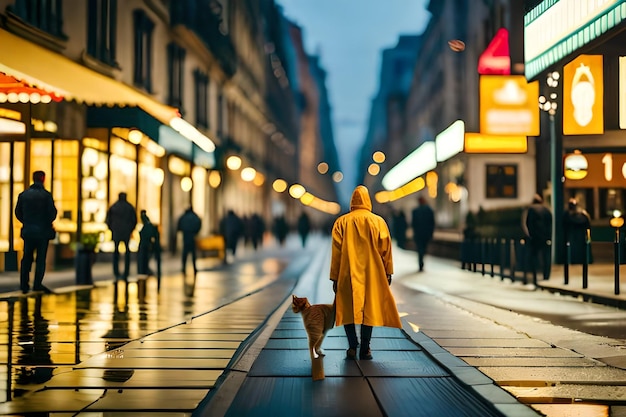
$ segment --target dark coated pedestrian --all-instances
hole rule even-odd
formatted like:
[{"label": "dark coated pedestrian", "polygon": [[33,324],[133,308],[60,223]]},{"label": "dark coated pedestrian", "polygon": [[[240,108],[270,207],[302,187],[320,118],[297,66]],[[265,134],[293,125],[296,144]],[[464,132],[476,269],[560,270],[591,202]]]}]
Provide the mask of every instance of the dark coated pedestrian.
[{"label": "dark coated pedestrian", "polygon": [[22,224],[21,234],[24,244],[24,254],[21,262],[20,279],[20,288],[23,294],[30,290],[29,281],[33,260],[36,264],[33,285],[33,290],[48,293],[52,292],[42,284],[44,278],[49,241],[55,238],[56,233],[52,224],[57,215],[57,210],[51,193],[44,188],[45,175],[44,171],[35,171],[32,176],[33,184],[19,195],[15,209],[15,216]]},{"label": "dark coated pedestrian", "polygon": [[139,233],[140,238],[137,256],[137,272],[141,275],[155,275],[149,266],[150,260],[155,257],[157,267],[157,271],[156,275],[160,284],[161,270],[161,255],[160,234],[158,228],[152,223],[147,215],[146,210],[141,210],[140,217],[143,225]]},{"label": "dark coated pedestrian", "polygon": [[302,247],[306,247],[306,242],[311,229],[311,223],[308,215],[304,211],[299,215],[297,226],[299,235],[301,239]]},{"label": "dark coated pedestrian", "polygon": [[280,245],[280,246],[284,246],[288,232],[289,232],[289,227],[284,215],[281,215],[275,218],[273,227],[274,233]]},{"label": "dark coated pedestrian", "polygon": [[257,213],[255,213],[251,216],[249,225],[250,229],[250,235],[252,244],[255,251],[261,244],[262,246],[263,236],[265,232],[265,223],[262,217]]},{"label": "dark coated pedestrian", "polygon": [[[124,192],[120,192],[118,201],[113,204],[108,210],[106,218],[106,223],[111,231],[114,244],[113,263],[113,272],[116,279],[122,279],[127,280],[130,270],[130,251],[129,244],[131,235],[137,224],[137,215],[134,206],[127,201],[127,194]],[[120,275],[119,267],[120,247],[120,243],[124,243],[124,272]]]},{"label": "dark coated pedestrian", "polygon": [[527,264],[531,269],[533,276],[533,282],[536,286],[537,280],[537,270],[540,265],[544,280],[549,279],[551,267],[552,222],[553,222],[552,214],[548,207],[543,204],[543,199],[539,194],[535,194],[532,201],[531,205],[525,210],[522,222],[522,226],[528,241],[528,248],[527,252],[529,256]]},{"label": "dark coated pedestrian", "polygon": [[408,224],[406,217],[404,213],[401,209],[394,209],[392,212],[391,230],[392,236],[396,241],[397,247],[404,249],[406,248],[406,235]]},{"label": "dark coated pedestrian", "polygon": [[222,235],[224,236],[226,249],[230,251],[233,256],[235,256],[239,240],[243,233],[243,222],[232,209],[229,209],[225,217],[220,221],[220,230]]},{"label": "dark coated pedestrian", "polygon": [[586,210],[580,207],[576,199],[573,198],[568,201],[568,208],[565,212],[563,218],[563,223],[566,243],[569,243],[569,264],[579,264],[592,263],[593,259],[591,251],[590,240],[590,217]]},{"label": "dark coated pedestrian", "polygon": [[418,206],[412,212],[412,221],[413,239],[417,250],[419,271],[424,271],[424,258],[427,251],[428,245],[432,239],[434,231],[435,225],[434,211],[427,203],[425,197],[420,195],[418,198]]},{"label": "dark coated pedestrian", "polygon": [[202,221],[198,215],[193,211],[192,207],[188,207],[178,221],[177,230],[181,231],[183,236],[182,265],[182,271],[184,275],[186,272],[186,267],[188,256],[191,255],[193,270],[195,275],[197,272],[197,268],[196,261],[197,257],[196,250],[196,238],[201,229]]}]

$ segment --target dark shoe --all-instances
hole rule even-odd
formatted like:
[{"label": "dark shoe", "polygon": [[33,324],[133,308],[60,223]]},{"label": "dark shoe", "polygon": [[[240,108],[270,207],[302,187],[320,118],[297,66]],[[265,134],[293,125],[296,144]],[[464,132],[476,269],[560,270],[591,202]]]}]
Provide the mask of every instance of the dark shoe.
[{"label": "dark shoe", "polygon": [[33,287],[33,291],[38,292],[42,292],[45,294],[50,294],[54,293],[48,288],[42,285],[38,286]]},{"label": "dark shoe", "polygon": [[20,289],[22,293],[22,294],[26,294],[30,291],[30,287],[28,286],[21,286]]},{"label": "dark shoe", "polygon": [[360,350],[360,355],[359,355],[361,360],[371,360],[373,359],[370,348],[369,350],[368,348],[367,351]]},{"label": "dark shoe", "polygon": [[346,352],[346,359],[355,360],[356,358],[356,349],[354,348],[349,348]]}]

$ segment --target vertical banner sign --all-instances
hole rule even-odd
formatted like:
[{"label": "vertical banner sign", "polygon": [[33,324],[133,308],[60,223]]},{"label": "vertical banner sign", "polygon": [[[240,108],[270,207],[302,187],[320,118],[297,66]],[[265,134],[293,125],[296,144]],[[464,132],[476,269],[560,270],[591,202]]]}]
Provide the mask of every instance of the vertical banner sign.
[{"label": "vertical banner sign", "polygon": [[580,55],[564,67],[563,96],[563,134],[568,135],[595,134],[604,134],[603,105],[603,57],[599,55]]}]

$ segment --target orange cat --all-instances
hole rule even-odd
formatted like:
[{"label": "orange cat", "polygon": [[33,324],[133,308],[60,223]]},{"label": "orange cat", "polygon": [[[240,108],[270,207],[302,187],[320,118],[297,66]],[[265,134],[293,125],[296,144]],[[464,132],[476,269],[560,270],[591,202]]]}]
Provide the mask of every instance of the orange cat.
[{"label": "orange cat", "polygon": [[306,297],[299,298],[293,294],[292,309],[294,313],[301,313],[304,325],[307,332],[311,359],[317,359],[320,355],[324,356],[321,346],[323,340],[327,332],[334,327],[335,319],[335,304],[319,304],[311,305]]}]

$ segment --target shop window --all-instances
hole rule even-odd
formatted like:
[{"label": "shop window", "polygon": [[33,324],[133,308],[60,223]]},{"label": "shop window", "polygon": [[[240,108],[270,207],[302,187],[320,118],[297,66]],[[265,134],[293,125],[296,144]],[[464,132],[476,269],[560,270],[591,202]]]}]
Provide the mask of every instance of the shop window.
[{"label": "shop window", "polygon": [[89,55],[110,66],[117,67],[116,56],[116,28],[117,0],[88,0],[87,51]]},{"label": "shop window", "polygon": [[501,165],[491,164],[487,164],[486,169],[486,198],[508,198],[513,199],[518,197],[518,180],[517,165],[513,164]]},{"label": "shop window", "polygon": [[111,138],[111,145],[110,170],[110,187],[109,206],[117,201],[120,193],[125,191],[129,203],[136,207],[137,189],[136,190],[137,178],[136,146],[119,138]]},{"label": "shop window", "polygon": [[[106,231],[108,228],[105,223],[108,206],[107,184],[108,174],[108,160],[106,151],[100,150],[90,147],[86,147],[83,151],[81,161],[82,183],[81,191],[82,193],[82,232],[91,232]],[[83,143],[91,142],[92,145],[96,146],[100,143],[94,139],[86,139]]]},{"label": "shop window", "polygon": [[138,203],[137,205],[138,211],[145,210],[152,223],[159,225],[161,222],[161,192],[164,179],[164,171],[159,167],[160,163],[160,158],[158,158],[146,150],[140,150],[139,177],[139,184]]},{"label": "shop window", "polygon": [[47,190],[52,190],[52,139],[32,139],[30,142],[30,169],[27,180],[28,184],[32,183],[32,176],[35,171],[44,171],[46,175],[44,185]]},{"label": "shop window", "polygon": [[168,46],[168,67],[169,77],[168,100],[169,105],[179,109],[182,115],[184,80],[184,63],[186,52],[182,47],[174,43],[170,43]]},{"label": "shop window", "polygon": [[[9,250],[10,226],[9,219],[13,216],[13,249],[22,249],[22,241],[20,237],[21,224],[16,218],[14,214],[14,207],[17,201],[17,197],[24,189],[24,172],[25,146],[23,142],[16,142],[12,144],[7,142],[2,142],[0,145],[0,251],[5,252]],[[13,181],[13,194],[11,197],[11,181]],[[11,155],[13,152],[13,166],[11,166]]]},{"label": "shop window", "polygon": [[196,122],[197,126],[203,128],[208,128],[208,76],[197,69],[194,73],[195,83],[195,100]]},{"label": "shop window", "polygon": [[139,9],[134,11],[135,50],[134,59],[135,59],[134,74],[134,85],[144,88],[148,92],[152,91],[151,67],[152,59],[152,35],[154,27],[154,23],[149,19],[145,11]]},{"label": "shop window", "polygon": [[220,93],[217,100],[217,135],[221,137],[223,136],[224,132],[224,99],[222,94]]},{"label": "shop window", "polygon": [[619,188],[599,188],[599,218],[612,218],[614,210],[618,210],[624,213],[626,209],[625,205],[626,197],[626,190]]},{"label": "shop window", "polygon": [[54,169],[53,184],[52,188],[53,196],[58,213],[57,220],[55,226],[58,233],[76,233],[77,227],[78,189],[77,185],[78,179],[78,163],[79,143],[75,140],[60,140],[56,139],[54,143]]},{"label": "shop window", "polygon": [[25,22],[47,33],[62,39],[66,40],[67,36],[63,32],[63,0],[15,0],[14,4],[7,6],[7,11],[15,15]]}]

